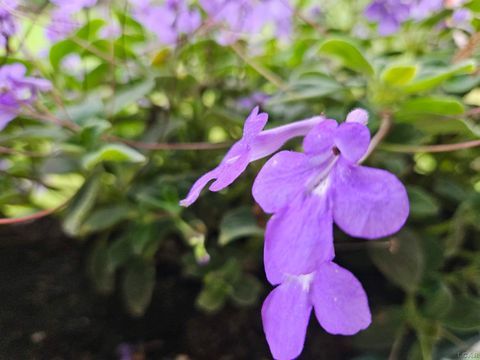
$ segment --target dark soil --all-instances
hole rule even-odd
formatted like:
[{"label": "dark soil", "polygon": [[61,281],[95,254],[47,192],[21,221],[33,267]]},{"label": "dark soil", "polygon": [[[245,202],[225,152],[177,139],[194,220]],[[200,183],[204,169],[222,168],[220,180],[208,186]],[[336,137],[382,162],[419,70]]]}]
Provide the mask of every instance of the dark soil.
[{"label": "dark soil", "polygon": [[[1,292],[0,321],[0,359],[120,359],[119,349],[126,346],[134,351],[132,356],[125,356],[121,360],[162,359],[187,360],[192,359],[224,360],[245,359],[271,359],[262,330],[260,316],[260,304],[251,308],[239,308],[229,305],[216,315],[205,314],[195,308],[194,301],[202,285],[197,281],[181,276],[180,268],[160,260],[157,267],[158,279],[152,303],[144,317],[137,319],[129,317],[124,311],[118,294],[103,297],[94,292],[85,274],[85,253],[88,246],[65,237],[54,220],[43,220],[34,223],[0,228],[0,286]],[[350,357],[343,337],[334,337],[323,332],[312,317],[305,350],[301,359],[345,359]]]}]

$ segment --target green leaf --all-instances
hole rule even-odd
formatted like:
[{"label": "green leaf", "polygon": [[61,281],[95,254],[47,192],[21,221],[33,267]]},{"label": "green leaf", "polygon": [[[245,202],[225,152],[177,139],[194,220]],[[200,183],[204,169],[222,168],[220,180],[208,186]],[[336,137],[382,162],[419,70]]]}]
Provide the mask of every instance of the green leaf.
[{"label": "green leaf", "polygon": [[100,99],[98,94],[89,94],[85,99],[78,103],[72,105],[66,106],[64,110],[59,111],[60,116],[64,116],[64,113],[76,123],[82,125],[90,119],[95,117],[101,115],[104,110],[104,105]]},{"label": "green leaf", "polygon": [[437,215],[439,211],[439,206],[438,202],[435,198],[420,187],[416,186],[408,186],[407,190],[410,202],[410,216],[416,218],[420,218],[431,217]]},{"label": "green leaf", "polygon": [[139,100],[147,95],[154,88],[155,82],[151,75],[144,80],[136,83],[130,84],[122,89],[117,91],[110,101],[105,105],[106,109],[114,114],[118,113],[127,106]]},{"label": "green leaf", "polygon": [[411,82],[411,81],[415,76],[417,72],[417,66],[390,66],[382,73],[381,78],[385,83],[395,86],[405,85]]},{"label": "green leaf", "polygon": [[473,73],[476,69],[476,65],[474,61],[469,61],[464,63],[455,65],[451,67],[440,71],[436,71],[434,74],[430,74],[420,79],[416,80],[403,88],[407,93],[413,93],[422,92],[433,88],[438,86],[447,80],[455,75],[466,74]]},{"label": "green leaf", "polygon": [[96,290],[100,293],[105,295],[111,293],[114,288],[114,283],[115,279],[114,274],[114,268],[110,266],[111,262],[109,260],[109,252],[105,241],[98,241],[97,243],[91,252],[87,261],[87,270],[90,277],[91,278]]},{"label": "green leaf", "polygon": [[462,115],[464,112],[464,107],[462,103],[454,98],[440,97],[422,97],[408,100],[403,103],[395,114],[395,118],[401,121],[409,122],[413,122],[419,119],[425,118],[425,116],[437,118]]},{"label": "green leaf", "polygon": [[405,321],[405,315],[403,309],[398,306],[393,306],[382,310],[373,315],[372,323],[366,330],[362,331],[353,337],[353,343],[357,348],[370,351],[373,349],[390,349],[403,325]]},{"label": "green leaf", "polygon": [[380,246],[374,242],[369,243],[368,250],[373,262],[382,273],[390,280],[408,292],[412,292],[416,289],[422,278],[424,263],[424,258],[421,245],[416,235],[410,231],[404,230],[399,234],[391,238],[389,246]]},{"label": "green leaf", "polygon": [[127,235],[117,240],[113,241],[109,248],[109,260],[112,268],[115,269],[125,264],[134,254],[132,243],[136,240]]},{"label": "green leaf", "polygon": [[447,326],[455,330],[467,331],[478,330],[480,329],[480,301],[478,299],[463,295],[455,297],[453,305],[446,315],[442,318],[442,322]]},{"label": "green leaf", "polygon": [[262,287],[259,281],[255,277],[250,275],[247,275],[242,277],[239,281],[234,284],[232,291],[230,295],[233,301],[239,305],[244,306],[252,305],[256,303],[260,294]]},{"label": "green leaf", "polygon": [[214,272],[206,275],[204,279],[204,286],[197,298],[196,303],[198,307],[208,312],[215,312],[222,308],[226,301],[227,296],[229,292],[229,287],[228,285],[220,274]]},{"label": "green leaf", "polygon": [[349,42],[339,39],[332,39],[324,42],[320,47],[320,52],[337,57],[341,60],[344,66],[350,69],[370,76],[374,76],[374,70],[372,66],[366,59],[362,54],[359,49]]},{"label": "green leaf", "polygon": [[82,225],[80,229],[80,234],[85,235],[104,230],[109,228],[115,225],[121,221],[127,219],[129,214],[130,208],[126,205],[112,205],[101,209],[97,209],[90,214]]},{"label": "green leaf", "polygon": [[123,284],[123,292],[125,303],[130,314],[137,317],[142,316],[146,310],[151,301],[152,296],[155,284],[155,266],[151,263],[138,259],[127,266]]},{"label": "green leaf", "polygon": [[97,165],[103,162],[120,162],[139,163],[143,163],[146,159],[144,155],[137,151],[123,144],[109,144],[105,145],[95,152],[86,155],[83,160],[83,166],[87,169],[93,169]]},{"label": "green leaf", "polygon": [[98,173],[89,178],[75,196],[66,212],[63,223],[63,229],[65,233],[71,236],[78,236],[80,233],[81,226],[91,210],[94,206],[100,187],[100,177]]},{"label": "green leaf", "polygon": [[221,222],[220,227],[220,233],[218,241],[220,245],[226,245],[235,240],[243,237],[254,236],[263,236],[263,230],[258,226],[257,222],[250,209],[246,207],[242,207],[226,213]]},{"label": "green leaf", "polygon": [[422,305],[422,311],[424,315],[430,318],[437,319],[441,316],[445,315],[450,309],[454,301],[453,295],[450,289],[443,282],[437,281],[422,291],[426,301]]},{"label": "green leaf", "polygon": [[71,40],[67,39],[56,43],[50,48],[49,57],[51,65],[54,69],[58,69],[63,58],[67,55],[71,53],[78,52],[80,51],[80,47]]}]

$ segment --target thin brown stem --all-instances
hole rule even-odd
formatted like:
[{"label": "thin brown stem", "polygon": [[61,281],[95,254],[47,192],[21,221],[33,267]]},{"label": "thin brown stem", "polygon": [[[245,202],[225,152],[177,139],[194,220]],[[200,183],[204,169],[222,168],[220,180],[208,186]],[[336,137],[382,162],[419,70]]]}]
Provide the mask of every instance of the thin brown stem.
[{"label": "thin brown stem", "polygon": [[138,149],[151,150],[208,150],[223,149],[227,148],[232,145],[230,142],[214,143],[201,142],[185,143],[147,143],[129,140],[121,138],[114,136],[107,136],[106,139],[116,141],[118,141],[131,146]]},{"label": "thin brown stem", "polygon": [[450,144],[430,145],[421,145],[417,146],[411,145],[384,144],[381,145],[381,149],[392,152],[405,153],[434,153],[449,152],[466,149],[478,147],[480,146],[480,140],[474,140],[466,142]]},{"label": "thin brown stem", "polygon": [[476,49],[480,44],[480,32],[477,32],[470,37],[469,41],[466,46],[457,51],[458,52],[454,55],[453,62],[457,63],[470,57],[473,55]]},{"label": "thin brown stem", "polygon": [[387,135],[391,129],[393,124],[391,112],[384,111],[381,117],[381,121],[380,126],[377,132],[371,140],[370,144],[366,153],[363,157],[358,163],[363,163],[372,153],[383,140]]},{"label": "thin brown stem", "polygon": [[33,214],[21,217],[11,218],[0,218],[0,225],[6,225],[17,224],[35,220],[46,217],[54,213],[64,207],[68,202],[68,201],[54,208],[41,211],[38,212]]}]

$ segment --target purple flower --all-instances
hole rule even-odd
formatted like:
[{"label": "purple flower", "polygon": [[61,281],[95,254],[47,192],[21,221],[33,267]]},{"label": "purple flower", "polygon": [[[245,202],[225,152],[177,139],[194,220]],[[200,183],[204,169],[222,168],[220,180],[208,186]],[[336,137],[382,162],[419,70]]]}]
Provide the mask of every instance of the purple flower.
[{"label": "purple flower", "polygon": [[325,120],[315,126],[304,139],[304,153],[284,151],[278,153],[268,160],[255,179],[252,192],[255,199],[265,212],[274,213],[266,227],[264,259],[267,277],[273,285],[283,282],[285,274],[298,275],[311,273],[323,262],[332,260],[334,256],[332,227],[334,222],[350,236],[372,239],[383,237],[398,231],[403,225],[408,215],[409,209],[408,199],[404,185],[393,175],[387,171],[356,165],[367,150],[370,142],[370,134],[366,124],[368,116],[365,110],[357,109],[348,114],[346,122],[339,125],[333,120]]},{"label": "purple flower", "polygon": [[9,38],[15,34],[17,30],[17,25],[11,12],[14,11],[18,5],[18,0],[0,0],[0,47],[6,47],[8,43]]},{"label": "purple flower", "polygon": [[216,41],[223,45],[228,45],[236,41],[243,35],[254,35],[260,32],[267,23],[274,23],[277,36],[281,37],[285,37],[289,35],[291,31],[291,19],[293,14],[293,10],[286,0],[263,0],[259,1],[253,0],[200,0],[200,3],[212,20],[222,27]]},{"label": "purple flower", "polygon": [[208,188],[212,191],[219,191],[230,185],[245,170],[249,163],[267,156],[275,152],[286,142],[291,138],[304,135],[317,124],[324,120],[322,117],[316,117],[283,126],[269,130],[262,131],[268,120],[268,115],[265,113],[259,113],[259,108],[256,106],[246,120],[244,126],[243,137],[233,145],[219,165],[199,178],[192,187],[186,198],[179,203],[183,206],[188,206],[195,202],[201,191],[210,181],[215,180]]},{"label": "purple flower", "polygon": [[51,87],[50,82],[44,79],[25,77],[26,69],[24,65],[16,63],[0,67],[0,89],[2,89],[2,93],[0,95],[0,131],[12,120],[16,117],[19,112],[21,106],[32,103],[35,99],[38,92],[43,91],[48,91]]},{"label": "purple flower", "polygon": [[368,327],[371,322],[371,316],[365,291],[359,281],[348,271],[332,262],[324,262],[313,273],[297,276],[289,276],[267,296],[262,308],[262,316],[264,331],[273,357],[278,360],[288,360],[296,358],[302,351],[312,308],[314,308],[316,317],[321,326],[328,332],[332,334],[352,335]]},{"label": "purple flower", "polygon": [[239,99],[237,104],[239,108],[244,109],[251,109],[256,106],[261,106],[271,97],[265,93],[257,91],[245,97],[243,97]]},{"label": "purple flower", "polygon": [[51,14],[51,20],[46,29],[46,37],[52,42],[57,42],[67,37],[81,26],[74,18],[74,15],[83,9],[94,6],[97,2],[97,0],[52,0],[56,7]]},{"label": "purple flower", "polygon": [[447,19],[446,24],[449,28],[460,29],[472,33],[475,31],[471,23],[473,16],[471,11],[467,9],[463,8],[459,8],[454,11],[450,19]]},{"label": "purple flower", "polygon": [[150,0],[130,0],[133,5],[133,17],[148,30],[155,34],[162,43],[169,45],[173,45],[177,43],[180,35],[193,33],[201,24],[201,16],[199,12],[195,10],[190,10],[185,0],[166,0],[163,5],[155,5],[151,4]]},{"label": "purple flower", "polygon": [[383,36],[389,35],[397,31],[402,23],[409,18],[410,7],[402,1],[396,0],[373,0],[364,12],[365,17],[370,21],[378,23],[378,33]]},{"label": "purple flower", "polygon": [[373,0],[365,10],[364,14],[367,19],[378,24],[378,31],[380,35],[389,35],[397,31],[402,23],[410,19],[420,20],[429,16],[433,13],[443,8],[443,0]]}]

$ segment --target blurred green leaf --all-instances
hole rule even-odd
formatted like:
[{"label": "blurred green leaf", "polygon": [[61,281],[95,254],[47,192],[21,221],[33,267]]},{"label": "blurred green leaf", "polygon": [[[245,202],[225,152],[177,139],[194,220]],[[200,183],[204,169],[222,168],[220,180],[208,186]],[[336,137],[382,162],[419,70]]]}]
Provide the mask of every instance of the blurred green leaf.
[{"label": "blurred green leaf", "polygon": [[112,205],[99,209],[95,209],[86,219],[81,226],[80,231],[80,235],[86,235],[92,233],[98,232],[109,228],[117,224],[121,221],[126,219],[129,215],[130,209],[127,205],[123,204],[119,204],[117,205]]},{"label": "blurred green leaf", "polygon": [[410,202],[410,216],[414,218],[418,218],[431,217],[437,215],[439,211],[439,206],[438,202],[434,197],[418,186],[407,186],[407,190]]},{"label": "blurred green leaf", "polygon": [[130,314],[137,317],[142,316],[146,310],[151,301],[152,296],[155,284],[155,268],[154,264],[139,259],[130,263],[129,263],[125,271],[123,286],[123,292],[125,303]]},{"label": "blurred green leaf", "polygon": [[447,313],[450,309],[454,301],[454,297],[450,289],[442,282],[436,281],[427,288],[423,290],[423,294],[425,298],[425,301],[422,306],[422,311],[424,315],[430,318],[437,319]]},{"label": "blurred green leaf", "polygon": [[123,144],[108,144],[103,146],[98,150],[93,153],[88,154],[84,157],[83,162],[83,166],[87,169],[93,169],[97,165],[103,162],[118,162],[139,163],[143,163],[146,159],[144,155],[137,151]]},{"label": "blurred green leaf", "polygon": [[75,196],[73,200],[67,209],[64,217],[63,226],[63,230],[69,235],[74,236],[78,236],[80,233],[81,226],[88,215],[90,211],[94,207],[98,193],[100,189],[100,178],[99,174],[94,174],[90,179],[89,178]]},{"label": "blurred green leaf", "polygon": [[480,330],[480,300],[467,296],[463,295],[461,296],[456,296],[452,306],[450,309],[442,319],[443,324],[452,329],[464,331]]},{"label": "blurred green leaf", "polygon": [[415,76],[417,72],[417,66],[391,66],[384,70],[381,76],[382,80],[386,83],[394,86],[405,85],[411,82],[411,81]]},{"label": "blurred green leaf", "polygon": [[474,72],[476,68],[476,63],[472,61],[468,61],[461,64],[458,64],[446,69],[438,70],[433,74],[429,74],[415,81],[404,87],[404,90],[409,93],[416,93],[425,91],[433,88],[441,84],[445,81],[455,75],[465,74],[469,74]]},{"label": "blurred green leaf", "polygon": [[232,291],[230,295],[233,301],[239,305],[244,306],[253,305],[258,299],[262,287],[258,280],[254,277],[250,275],[247,275],[242,277],[239,281],[234,284]]},{"label": "blurred green leaf", "polygon": [[351,43],[347,41],[339,39],[331,39],[333,40],[328,40],[321,44],[320,48],[320,52],[337,57],[341,60],[344,66],[350,69],[364,74],[369,76],[373,76],[374,70],[370,63],[366,59],[362,54],[358,48]]},{"label": "blurred green leaf", "polygon": [[419,240],[415,234],[410,231],[405,230],[390,239],[389,247],[378,246],[373,242],[369,243],[368,251],[373,262],[377,267],[388,279],[402,288],[407,292],[411,292],[415,291],[422,278],[424,266],[424,257]]},{"label": "blurred green leaf", "polygon": [[114,96],[106,103],[105,108],[109,111],[114,114],[118,113],[127,106],[141,99],[147,95],[153,89],[155,84],[154,77],[151,75],[144,80],[134,83],[130,84],[115,92]]},{"label": "blurred green leaf", "polygon": [[257,222],[250,209],[246,207],[242,207],[234,210],[232,210],[225,214],[220,225],[220,232],[218,241],[220,245],[226,245],[239,238],[251,236],[263,236],[263,230],[258,226]]},{"label": "blurred green leaf", "polygon": [[395,114],[395,118],[402,121],[414,122],[421,119],[426,116],[439,118],[439,120],[443,117],[461,115],[464,113],[464,107],[462,103],[454,98],[436,97],[423,97],[408,100],[403,103]]},{"label": "blurred green leaf", "polygon": [[204,281],[204,286],[197,298],[196,303],[200,308],[208,312],[214,312],[219,310],[224,305],[229,291],[229,287],[221,277],[216,273],[210,273],[205,276]]},{"label": "blurred green leaf", "polygon": [[115,279],[114,268],[110,266],[111,262],[109,260],[109,252],[105,241],[98,241],[92,250],[87,261],[87,270],[97,291],[102,294],[106,295],[113,291]]}]

